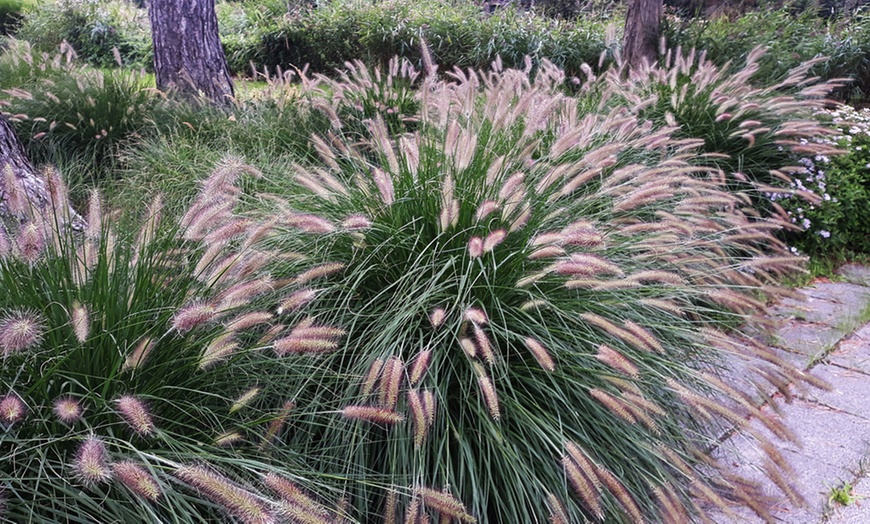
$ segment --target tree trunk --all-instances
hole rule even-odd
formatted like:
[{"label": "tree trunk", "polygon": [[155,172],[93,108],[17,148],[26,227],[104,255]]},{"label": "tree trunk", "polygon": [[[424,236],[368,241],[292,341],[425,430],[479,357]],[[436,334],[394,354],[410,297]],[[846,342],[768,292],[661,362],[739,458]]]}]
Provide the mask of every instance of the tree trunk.
[{"label": "tree trunk", "polygon": [[164,91],[173,91],[184,97],[192,100],[204,97],[219,105],[228,104],[234,93],[225,55],[219,38],[217,18],[213,0],[149,0],[149,16],[151,24],[157,89]]},{"label": "tree trunk", "polygon": [[[65,194],[59,195],[54,199],[45,179],[37,174],[14,130],[5,118],[0,114],[0,228],[4,227],[4,223],[23,223],[33,219],[38,215],[48,220],[67,219],[73,230],[82,230],[85,226],[85,220],[68,205]],[[67,209],[56,209],[54,204],[63,206]]]},{"label": "tree trunk", "polygon": [[663,8],[663,0],[628,0],[628,10],[626,16],[623,45],[623,61],[631,68],[636,68],[645,60],[650,64],[656,60],[660,34],[660,27]]}]

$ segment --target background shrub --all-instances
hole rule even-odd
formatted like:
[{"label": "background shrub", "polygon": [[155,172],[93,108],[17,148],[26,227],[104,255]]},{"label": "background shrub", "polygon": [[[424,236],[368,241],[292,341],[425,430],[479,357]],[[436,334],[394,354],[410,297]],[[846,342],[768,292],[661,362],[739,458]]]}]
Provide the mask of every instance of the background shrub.
[{"label": "background shrub", "polygon": [[0,3],[0,36],[15,30],[17,25],[23,16],[25,11],[33,7],[35,0],[2,0]]},{"label": "background shrub", "polygon": [[469,2],[450,3],[438,2],[381,2],[365,5],[334,1],[310,10],[300,10],[282,18],[276,26],[266,28],[261,37],[260,63],[271,68],[310,65],[312,71],[329,73],[349,60],[361,58],[368,64],[384,65],[395,55],[409,59],[420,68],[420,39],[425,39],[431,47],[434,60],[444,72],[456,67],[486,68],[500,55],[506,66],[521,67],[525,56],[530,56],[535,64],[545,57],[576,75],[582,63],[598,64],[601,53],[612,53],[617,43],[606,35],[607,20],[585,17],[571,21],[557,20],[507,7],[488,15],[476,4]]},{"label": "background shrub", "polygon": [[867,212],[870,201],[870,109],[857,111],[847,107],[842,107],[821,116],[829,118],[839,133],[823,140],[827,143],[840,149],[845,153],[838,155],[808,155],[800,158],[799,162],[803,169],[797,174],[791,188],[812,192],[816,197],[813,202],[805,202],[785,194],[772,193],[769,197],[784,208],[793,223],[802,228],[803,232],[791,234],[788,241],[802,252],[818,257],[838,258],[870,253],[870,216]]},{"label": "background shrub", "polygon": [[40,8],[29,11],[16,35],[17,38],[29,41],[37,52],[55,53],[62,41],[68,42],[80,57],[89,64],[99,67],[114,67],[119,64],[114,49],[120,54],[121,63],[128,66],[150,68],[152,64],[151,53],[151,38],[147,12],[130,2],[121,0],[59,0],[41,3]]},{"label": "background shrub", "polygon": [[666,16],[663,31],[669,45],[686,49],[706,50],[708,59],[721,67],[738,67],[753,48],[760,47],[766,49],[765,55],[759,59],[758,70],[753,81],[760,85],[772,85],[786,78],[790,70],[811,59],[825,57],[811,68],[810,74],[824,79],[853,78],[853,82],[837,92],[840,97],[859,100],[866,96],[870,79],[870,51],[868,35],[870,28],[870,15],[866,12],[846,15],[840,18],[824,19],[814,9],[798,10],[770,8],[748,11],[733,20],[725,16],[685,19],[674,16]]}]

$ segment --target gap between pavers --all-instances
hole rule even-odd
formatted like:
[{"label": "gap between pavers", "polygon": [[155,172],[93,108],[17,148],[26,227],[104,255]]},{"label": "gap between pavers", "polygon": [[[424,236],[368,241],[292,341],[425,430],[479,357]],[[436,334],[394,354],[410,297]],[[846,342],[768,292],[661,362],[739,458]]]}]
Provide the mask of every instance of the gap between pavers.
[{"label": "gap between pavers", "polygon": [[[870,498],[870,478],[863,479],[864,465],[870,456],[870,403],[864,400],[870,398],[870,323],[861,327],[870,309],[870,268],[862,266],[845,266],[840,272],[849,282],[820,283],[800,291],[807,301],[787,299],[770,308],[770,315],[784,322],[772,344],[782,358],[802,369],[811,369],[813,375],[827,381],[833,388],[829,391],[811,389],[799,393],[791,403],[784,404],[780,395],[777,399],[782,419],[797,437],[797,443],[779,441],[770,437],[794,469],[790,478],[793,488],[808,501],[805,507],[794,506],[763,474],[763,454],[756,443],[744,433],[739,431],[728,436],[717,451],[718,456],[736,472],[761,482],[765,493],[776,501],[769,509],[775,521],[787,524],[816,524],[827,522],[839,524],[870,523],[870,500],[863,506],[838,507],[828,501],[832,490],[853,483],[859,500],[863,489]],[[733,516],[714,511],[711,516],[716,524],[759,523],[764,522],[747,508],[735,508]],[[768,434],[757,420],[749,423],[764,436]]]}]

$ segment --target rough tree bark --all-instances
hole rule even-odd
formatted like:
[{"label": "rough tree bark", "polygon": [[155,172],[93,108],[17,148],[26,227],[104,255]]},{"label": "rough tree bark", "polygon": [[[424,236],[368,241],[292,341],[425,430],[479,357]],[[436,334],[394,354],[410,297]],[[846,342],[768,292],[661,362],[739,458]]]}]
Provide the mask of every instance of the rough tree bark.
[{"label": "rough tree bark", "polygon": [[233,85],[228,69],[226,58],[219,38],[217,18],[213,0],[149,0],[149,17],[151,23],[157,88],[164,91],[173,91],[183,97],[190,99],[206,98],[219,105],[228,104],[234,94]]},{"label": "rough tree bark", "polygon": [[626,16],[623,45],[623,59],[630,69],[638,66],[645,60],[651,63],[656,60],[660,34],[660,29],[663,7],[663,0],[628,0],[628,10]]},{"label": "rough tree bark", "polygon": [[[6,119],[0,114],[0,228],[6,222],[26,222],[34,217],[37,213],[47,218],[46,213],[58,214],[52,206],[52,196],[45,179],[37,174],[14,130]],[[85,227],[85,220],[69,206],[66,211],[55,218],[63,216],[69,219],[72,229],[79,230]],[[27,207],[27,213],[21,211],[23,207]],[[13,202],[9,201],[13,196]]]}]

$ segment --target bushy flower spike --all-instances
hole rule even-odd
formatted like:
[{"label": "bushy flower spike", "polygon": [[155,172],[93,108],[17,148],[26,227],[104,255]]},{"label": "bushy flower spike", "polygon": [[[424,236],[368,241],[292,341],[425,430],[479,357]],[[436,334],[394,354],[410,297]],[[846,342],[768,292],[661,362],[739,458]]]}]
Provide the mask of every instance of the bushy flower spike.
[{"label": "bushy flower spike", "polygon": [[152,474],[145,469],[144,467],[133,461],[121,461],[111,464],[111,470],[114,478],[138,496],[151,501],[156,501],[161,497],[161,492],[160,488]]},{"label": "bushy flower spike", "polygon": [[70,316],[70,323],[73,329],[73,332],[76,338],[80,343],[84,343],[88,337],[90,326],[90,322],[88,310],[82,305],[78,303],[74,303]]},{"label": "bushy flower spike", "polygon": [[39,260],[42,255],[46,245],[45,233],[42,227],[35,221],[31,221],[22,225],[19,230],[16,240],[18,250],[18,254],[21,259],[30,264],[34,264]]},{"label": "bushy flower spike", "polygon": [[418,490],[424,506],[435,510],[447,517],[467,523],[473,523],[477,522],[476,518],[467,512],[465,506],[447,491],[439,491],[431,488],[423,487]]},{"label": "bushy flower spike", "polygon": [[68,396],[56,399],[53,405],[53,411],[56,417],[62,422],[66,424],[73,424],[82,418],[84,410],[80,401]]},{"label": "bushy flower spike", "polygon": [[149,411],[143,401],[136,397],[131,395],[126,395],[117,399],[115,403],[120,415],[133,431],[141,436],[148,436],[153,435],[156,429]]},{"label": "bushy flower spike", "polygon": [[7,427],[22,421],[26,413],[26,406],[19,396],[14,393],[9,393],[0,399],[0,422]]},{"label": "bushy flower spike", "polygon": [[41,342],[45,329],[43,320],[38,313],[29,311],[16,311],[5,314],[0,321],[0,349],[5,357],[33,347]]},{"label": "bushy flower spike", "polygon": [[132,353],[127,358],[123,367],[124,370],[131,370],[137,368],[143,364],[154,347],[156,343],[152,338],[146,337],[137,343]]},{"label": "bushy flower spike", "polygon": [[263,388],[257,387],[253,387],[246,391],[235,400],[229,409],[229,413],[232,414],[250,404],[251,401],[259,395]]},{"label": "bushy flower spike", "polygon": [[396,411],[384,408],[371,406],[352,405],[346,407],[342,410],[342,414],[345,418],[370,422],[378,424],[392,425],[400,422],[404,420],[404,416]]},{"label": "bushy flower spike", "polygon": [[415,385],[421,381],[428,368],[434,351],[428,349],[419,353],[412,363],[411,370],[409,377],[409,381],[411,385]]},{"label": "bushy flower spike", "polygon": [[278,434],[283,428],[289,417],[291,412],[295,409],[296,405],[295,401],[289,400],[284,403],[273,420],[269,424],[265,433],[263,441],[263,445],[270,443]]},{"label": "bushy flower spike", "polygon": [[175,476],[180,480],[190,485],[207,498],[222,508],[231,516],[246,524],[272,524],[276,521],[267,504],[257,495],[238,486],[226,477],[204,466],[192,465],[194,466],[181,466],[176,469]]},{"label": "bushy flower spike", "polygon": [[109,480],[112,474],[108,462],[108,453],[104,443],[97,438],[92,436],[83,441],[78,448],[73,464],[73,468],[78,478],[86,485],[105,482]]},{"label": "bushy flower spike", "polygon": [[310,522],[313,524],[328,523],[332,521],[328,518],[330,513],[320,504],[316,501],[294,482],[280,475],[273,473],[269,473],[263,479],[263,483],[276,494],[285,502],[290,505],[297,507],[302,512],[295,517],[301,522]]},{"label": "bushy flower spike", "polygon": [[184,334],[201,325],[212,321],[216,319],[218,315],[214,305],[206,303],[195,303],[181,309],[173,316],[172,323],[172,327],[180,333]]}]

